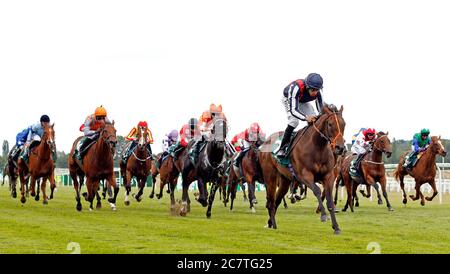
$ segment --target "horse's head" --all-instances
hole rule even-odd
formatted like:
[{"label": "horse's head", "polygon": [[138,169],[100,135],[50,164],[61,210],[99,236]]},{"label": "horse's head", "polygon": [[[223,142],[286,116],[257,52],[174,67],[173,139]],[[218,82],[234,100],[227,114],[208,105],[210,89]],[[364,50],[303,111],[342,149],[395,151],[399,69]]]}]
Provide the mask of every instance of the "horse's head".
[{"label": "horse's head", "polygon": [[374,143],[373,147],[374,149],[386,154],[387,157],[390,158],[392,153],[392,149],[390,140],[388,136],[388,132],[386,133],[380,131],[380,132],[377,133],[377,137]]},{"label": "horse's head", "polygon": [[54,128],[54,124],[50,125],[48,125],[44,126],[44,132],[41,141],[41,143],[45,142],[50,148],[50,149],[52,153],[56,153],[55,134]]},{"label": "horse's head", "polygon": [[211,132],[211,137],[212,141],[217,142],[224,143],[226,139],[228,129],[227,126],[227,122],[224,116],[218,115],[220,116],[216,116],[213,120],[213,126]]},{"label": "horse's head", "polygon": [[109,147],[113,155],[115,152],[116,145],[117,143],[116,130],[114,126],[115,122],[114,121],[111,123],[105,123],[101,131],[100,135],[104,143],[106,143]]},{"label": "horse's head", "polygon": [[[319,133],[322,138],[326,139],[331,145],[332,150],[333,148],[333,153],[337,155],[341,155],[345,150],[345,141],[343,136],[346,123],[345,122],[342,116],[343,106],[338,110],[334,105],[325,105],[323,109],[323,114],[319,118],[313,125]],[[317,128],[315,124],[318,124]]]},{"label": "horse's head", "polygon": [[147,127],[143,126],[139,126],[137,130],[138,138],[139,136],[138,143],[138,148],[140,149],[144,149],[146,145],[146,141],[148,137],[148,131]]},{"label": "horse's head", "polygon": [[436,154],[441,155],[439,156],[445,157],[447,153],[447,152],[441,141],[441,136],[432,136],[431,139],[432,142],[430,146],[431,146],[432,151]]}]

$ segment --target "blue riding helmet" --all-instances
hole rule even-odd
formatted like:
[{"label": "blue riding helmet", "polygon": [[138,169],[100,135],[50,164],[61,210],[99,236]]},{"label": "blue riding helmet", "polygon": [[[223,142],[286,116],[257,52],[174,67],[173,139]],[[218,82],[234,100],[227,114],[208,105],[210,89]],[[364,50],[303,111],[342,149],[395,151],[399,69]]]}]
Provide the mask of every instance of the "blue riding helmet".
[{"label": "blue riding helmet", "polygon": [[323,88],[323,80],[321,76],[319,74],[315,73],[310,73],[307,77],[305,81],[305,86],[306,84],[307,88],[317,89],[319,90]]}]

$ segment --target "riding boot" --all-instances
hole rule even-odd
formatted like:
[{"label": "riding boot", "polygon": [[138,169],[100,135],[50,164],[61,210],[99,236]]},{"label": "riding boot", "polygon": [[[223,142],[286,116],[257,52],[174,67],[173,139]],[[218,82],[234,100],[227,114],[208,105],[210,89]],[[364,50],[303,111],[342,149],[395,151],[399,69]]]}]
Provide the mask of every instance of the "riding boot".
[{"label": "riding boot", "polygon": [[80,141],[82,142],[79,147],[78,151],[75,151],[78,153],[75,153],[78,160],[82,161],[83,158],[85,154],[87,147],[91,144],[93,140],[91,138],[87,137],[83,139],[85,140]]},{"label": "riding boot", "polygon": [[179,142],[173,151],[173,155],[172,153],[174,161],[176,161],[178,157],[179,152],[182,150],[183,147]]},{"label": "riding boot", "polygon": [[241,155],[244,153],[241,151],[240,150],[237,154],[236,158],[234,159],[233,164],[234,166],[239,167]]},{"label": "riding boot", "polygon": [[280,147],[277,153],[276,152],[277,157],[281,158],[285,158],[286,156],[286,150],[290,140],[295,127],[288,125],[284,133]]},{"label": "riding boot", "polygon": [[137,144],[137,142],[135,141],[131,141],[127,147],[126,151],[123,156],[123,159],[122,159],[124,163],[126,163],[128,159],[134,150]]}]

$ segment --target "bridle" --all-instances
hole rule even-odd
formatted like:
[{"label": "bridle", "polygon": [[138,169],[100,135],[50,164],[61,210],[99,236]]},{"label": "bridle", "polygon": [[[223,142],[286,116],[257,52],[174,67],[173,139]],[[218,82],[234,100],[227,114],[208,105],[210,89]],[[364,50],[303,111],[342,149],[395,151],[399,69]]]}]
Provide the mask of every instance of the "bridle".
[{"label": "bridle", "polygon": [[339,137],[343,137],[337,117],[337,113],[335,112],[334,112],[330,114],[327,114],[327,116],[324,120],[324,122],[328,120],[329,116],[334,115],[334,116],[338,130],[338,132],[334,138],[332,139],[328,136],[321,132],[318,127],[317,127],[315,122],[313,122],[313,128],[318,132],[320,136],[326,140],[330,145],[331,143],[331,148],[334,150],[336,146],[337,142],[337,140]]}]

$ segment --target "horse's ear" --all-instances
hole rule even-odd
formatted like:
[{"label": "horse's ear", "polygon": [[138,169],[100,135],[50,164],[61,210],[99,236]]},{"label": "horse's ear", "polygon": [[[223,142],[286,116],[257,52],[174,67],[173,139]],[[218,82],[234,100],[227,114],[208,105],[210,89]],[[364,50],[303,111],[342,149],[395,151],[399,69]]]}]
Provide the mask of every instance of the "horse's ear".
[{"label": "horse's ear", "polygon": [[438,138],[438,140],[441,140],[441,135],[439,135]]},{"label": "horse's ear", "polygon": [[218,112],[222,112],[222,105],[221,104],[217,107],[218,111]]},{"label": "horse's ear", "polygon": [[387,136],[389,133],[389,131],[387,131],[386,134]]},{"label": "horse's ear", "polygon": [[340,112],[342,113],[344,109],[342,104],[339,111]]},{"label": "horse's ear", "polygon": [[51,126],[52,130],[53,129],[55,124],[54,122]]},{"label": "horse's ear", "polygon": [[113,120],[112,123],[113,127],[115,124],[115,120]]}]

